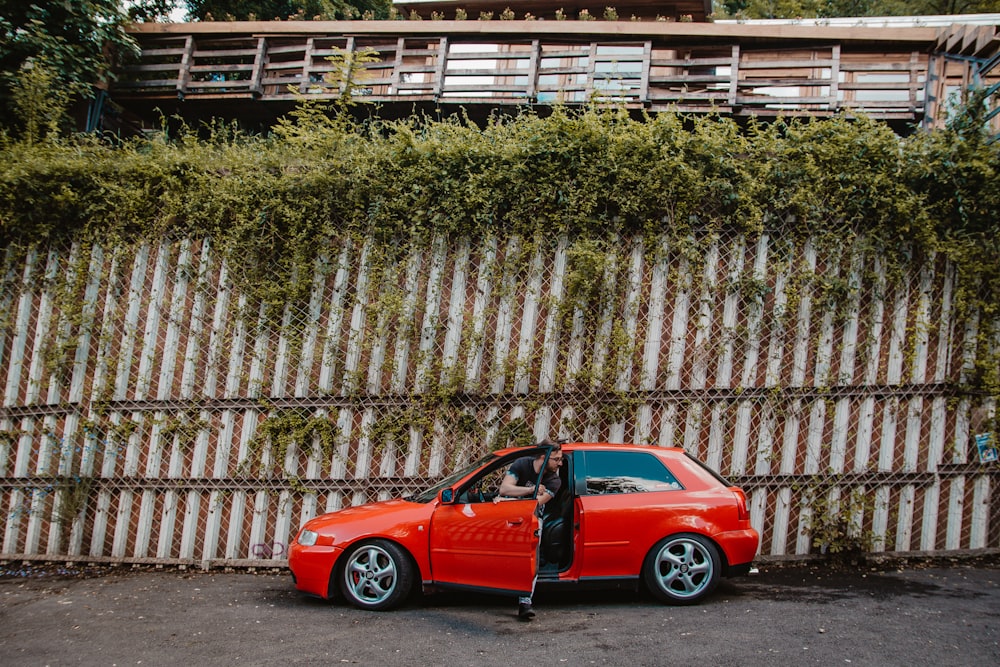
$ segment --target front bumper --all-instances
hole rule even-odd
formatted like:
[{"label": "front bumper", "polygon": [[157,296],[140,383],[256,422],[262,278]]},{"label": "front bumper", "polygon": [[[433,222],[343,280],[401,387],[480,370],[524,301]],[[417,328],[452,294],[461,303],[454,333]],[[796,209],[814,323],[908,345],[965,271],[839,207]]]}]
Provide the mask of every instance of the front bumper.
[{"label": "front bumper", "polygon": [[337,560],[343,552],[341,548],[333,546],[314,545],[306,547],[293,542],[290,549],[288,561],[296,589],[305,593],[326,599],[331,598],[334,592],[331,580],[331,574]]}]

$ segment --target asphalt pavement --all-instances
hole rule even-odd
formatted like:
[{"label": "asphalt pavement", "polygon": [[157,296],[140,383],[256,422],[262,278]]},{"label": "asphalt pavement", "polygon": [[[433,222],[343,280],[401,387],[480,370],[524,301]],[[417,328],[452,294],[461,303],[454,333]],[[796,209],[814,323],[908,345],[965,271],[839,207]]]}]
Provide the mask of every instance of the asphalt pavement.
[{"label": "asphalt pavement", "polygon": [[864,563],[834,568],[822,563],[760,563],[758,575],[723,581],[711,597],[698,606],[663,606],[646,594],[627,591],[539,593],[536,598],[537,619],[527,624],[516,619],[514,599],[450,593],[418,597],[398,611],[377,613],[305,597],[295,592],[288,571],[208,571],[0,563],[0,663],[6,667],[54,665],[269,665],[288,664],[437,665],[483,667],[498,665],[770,665],[933,666],[1000,665],[1000,556],[989,554],[973,558],[927,561]]}]

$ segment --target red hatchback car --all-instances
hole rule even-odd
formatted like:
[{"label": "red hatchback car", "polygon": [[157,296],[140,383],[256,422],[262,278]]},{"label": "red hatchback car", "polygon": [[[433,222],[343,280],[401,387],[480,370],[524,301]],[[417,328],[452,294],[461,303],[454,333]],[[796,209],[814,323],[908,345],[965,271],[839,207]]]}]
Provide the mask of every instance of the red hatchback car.
[{"label": "red hatchback car", "polygon": [[352,507],[313,518],[304,525],[290,546],[289,564],[297,589],[326,599],[339,594],[358,608],[383,611],[399,605],[420,582],[424,591],[448,588],[514,595],[530,594],[537,576],[538,585],[607,583],[616,586],[644,583],[659,600],[686,605],[701,600],[713,590],[721,577],[748,573],[759,544],[759,534],[750,524],[745,494],[682,449],[635,445],[573,443],[563,445],[562,485],[555,497],[540,508],[533,496],[499,501],[500,480],[517,457],[551,455],[551,447],[509,449],[491,453],[416,496]]}]

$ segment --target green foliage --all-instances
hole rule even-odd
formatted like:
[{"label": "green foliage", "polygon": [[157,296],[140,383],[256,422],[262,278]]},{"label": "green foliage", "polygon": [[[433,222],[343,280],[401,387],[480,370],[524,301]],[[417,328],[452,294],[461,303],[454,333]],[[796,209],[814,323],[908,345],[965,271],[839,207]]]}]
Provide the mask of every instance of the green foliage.
[{"label": "green foliage", "polygon": [[820,123],[799,121],[779,122],[758,130],[755,143],[757,163],[763,170],[759,177],[769,184],[766,192],[767,210],[781,218],[794,216],[803,232],[830,231],[839,234],[858,225],[873,229],[888,243],[910,240],[917,233],[925,244],[931,240],[925,233],[922,197],[899,177],[907,159],[907,144],[884,125],[865,118],[853,121],[841,117]]},{"label": "green foliage", "polygon": [[55,504],[53,516],[54,522],[60,526],[63,540],[67,538],[73,522],[77,518],[87,505],[90,499],[94,478],[77,476],[56,477],[52,480],[53,486],[61,492],[60,500]]},{"label": "green foliage", "polygon": [[[697,280],[707,247],[723,230],[742,233],[750,244],[764,230],[781,233],[792,250],[808,233],[827,257],[837,256],[861,234],[890,271],[931,253],[956,265],[956,307],[992,322],[1000,300],[1000,225],[994,213],[1000,209],[1000,142],[990,143],[975,109],[945,130],[898,137],[882,124],[862,118],[778,122],[741,128],[729,119],[662,114],[637,120],[617,109],[555,110],[545,119],[529,112],[513,118],[494,118],[482,128],[462,119],[355,122],[345,108],[305,104],[281,123],[270,137],[252,136],[222,124],[110,145],[93,138],[0,143],[0,243],[14,250],[70,240],[122,247],[151,238],[206,238],[225,257],[233,287],[248,299],[249,312],[266,314],[265,326],[280,326],[284,309],[307,305],[316,270],[330,270],[330,249],[349,239],[373,239],[372,269],[392,269],[413,249],[439,238],[505,238],[515,233],[528,244],[569,241],[563,318],[582,312],[589,324],[614,300],[626,261],[609,253],[624,238],[645,238],[648,251],[661,246],[687,259]],[[794,268],[788,290],[810,288],[822,304],[838,316],[849,306],[850,286],[838,280],[817,283]],[[987,353],[982,355],[976,385],[996,395],[1000,390]],[[389,313],[383,326],[397,326],[389,303],[402,295],[388,288],[379,296]],[[756,295],[767,286],[747,283],[732,287]],[[531,253],[525,252],[511,268],[524,271]]]},{"label": "green foliage", "polygon": [[391,4],[388,0],[183,0],[190,18],[198,20],[336,20],[360,18],[367,13],[375,18],[382,19],[388,18]]},{"label": "green foliage", "polygon": [[750,19],[859,17],[872,16],[912,16],[987,13],[1000,11],[1000,0],[717,0],[714,4],[718,13]]},{"label": "green foliage", "polygon": [[855,559],[872,550],[874,536],[871,530],[865,528],[864,521],[866,516],[870,516],[875,509],[874,497],[865,493],[863,489],[854,489],[845,498],[817,486],[812,486],[802,490],[801,501],[803,509],[808,512],[803,531],[811,538],[812,546],[831,559],[836,560]]},{"label": "green foliage", "polygon": [[22,128],[21,137],[26,144],[31,145],[43,140],[53,140],[59,136],[70,102],[70,96],[68,90],[59,84],[57,72],[42,61],[28,61],[23,64],[12,89],[12,102],[16,115],[17,125]]},{"label": "green foliage", "polygon": [[285,409],[274,411],[258,425],[256,435],[249,444],[247,457],[240,463],[240,471],[262,477],[268,477],[274,474],[281,475],[285,464],[285,459],[297,446],[299,452],[314,453],[328,461],[335,456],[338,442],[335,426],[328,418],[314,414],[308,409]]},{"label": "green foliage", "polygon": [[564,310],[563,315],[568,320],[578,311],[586,318],[595,318],[610,296],[605,289],[608,273],[614,260],[614,251],[600,239],[582,238],[570,247],[568,253],[568,268],[565,278],[565,299],[560,305]]},{"label": "green foliage", "polygon": [[511,447],[532,446],[536,441],[529,424],[523,419],[514,419],[501,426],[492,445],[493,449],[497,450]]},{"label": "green foliage", "polygon": [[94,85],[111,77],[111,67],[120,59],[138,52],[136,44],[125,32],[127,17],[120,0],[92,0],[68,2],[60,0],[35,0],[31,3],[20,0],[0,0],[0,92],[8,92],[18,79],[26,62],[43,62],[58,74],[58,83],[72,95],[91,97]]},{"label": "green foliage", "polygon": [[694,226],[729,225],[753,235],[770,219],[795,218],[803,231],[843,233],[860,224],[889,244],[916,239],[930,251],[951,238],[990,240],[995,229],[997,145],[955,131],[922,133],[904,140],[874,121],[833,120],[778,123],[744,132],[728,120],[659,115],[637,123],[622,112],[592,110],[577,115],[558,108],[548,119],[526,114],[512,120],[497,119],[481,129],[460,120],[429,122],[417,119],[357,125],[345,115],[329,116],[322,107],[306,105],[281,122],[271,138],[245,135],[227,126],[214,126],[206,142],[192,130],[110,146],[88,139],[30,149],[23,142],[5,145],[0,180],[0,229],[5,243],[90,233],[135,238],[155,233],[208,235],[241,245],[264,238],[253,251],[278,260],[293,250],[316,256],[301,246],[348,231],[376,232],[382,240],[426,238],[426,232],[465,233],[518,232],[525,236],[568,234],[597,242],[611,235],[669,230],[679,238]]},{"label": "green foliage", "polygon": [[164,21],[169,19],[174,9],[180,4],[180,0],[130,0],[127,7],[128,16],[130,21],[137,22],[147,22]]},{"label": "green foliage", "polygon": [[324,78],[326,82],[333,85],[340,94],[338,100],[339,104],[343,106],[352,104],[355,96],[364,85],[365,79],[369,76],[369,72],[364,68],[367,64],[380,62],[379,53],[370,47],[365,47],[355,51],[346,51],[334,46],[332,55],[326,58],[334,67],[331,71],[327,72]]},{"label": "green foliage", "polygon": [[1000,0],[883,0],[879,2],[873,1],[872,15],[943,15],[985,13],[991,13],[1000,11]]},{"label": "green foliage", "polygon": [[[1000,315],[1000,219],[1000,141],[991,141],[985,121],[984,90],[971,92],[967,103],[945,131],[919,134],[912,143],[914,158],[907,162],[904,174],[907,183],[920,193],[929,219],[927,232],[933,239],[933,247],[947,255],[956,265],[959,278],[956,299],[959,310],[972,310],[989,322]],[[990,331],[984,330],[979,333],[979,345],[994,352],[977,359],[974,384],[994,396],[1000,395],[1000,351],[989,341]]]},{"label": "green foliage", "polygon": [[205,432],[209,425],[204,419],[200,418],[196,410],[188,410],[176,414],[163,420],[159,434],[161,446],[167,447],[175,441],[180,446],[185,448],[192,447],[198,436]]}]

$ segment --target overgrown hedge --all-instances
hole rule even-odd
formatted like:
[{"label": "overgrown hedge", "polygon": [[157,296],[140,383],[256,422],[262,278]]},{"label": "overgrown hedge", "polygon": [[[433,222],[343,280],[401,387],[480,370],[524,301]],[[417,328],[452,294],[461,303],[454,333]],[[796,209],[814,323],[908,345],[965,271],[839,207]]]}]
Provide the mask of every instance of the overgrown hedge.
[{"label": "overgrown hedge", "polygon": [[[752,235],[768,227],[790,235],[813,234],[833,246],[864,231],[891,265],[933,252],[957,263],[960,308],[977,307],[985,321],[996,321],[1000,294],[1000,142],[990,143],[975,115],[961,118],[950,129],[899,137],[884,125],[866,118],[776,122],[742,127],[727,119],[663,114],[636,121],[620,110],[556,111],[545,119],[530,113],[495,120],[482,128],[461,120],[360,123],[305,105],[267,137],[246,135],[228,126],[188,129],[176,134],[116,143],[90,137],[31,144],[7,140],[0,147],[0,240],[12,249],[76,240],[114,245],[152,237],[209,237],[228,256],[234,277],[244,291],[277,305],[306,296],[307,281],[290,280],[298,267],[309,267],[328,240],[350,233],[376,237],[390,249],[428,242],[435,233],[483,235],[516,232],[534,238],[554,238],[559,232],[599,247],[603,238],[640,233],[684,239],[733,227]],[[996,396],[999,382],[988,370],[980,378]]]}]

